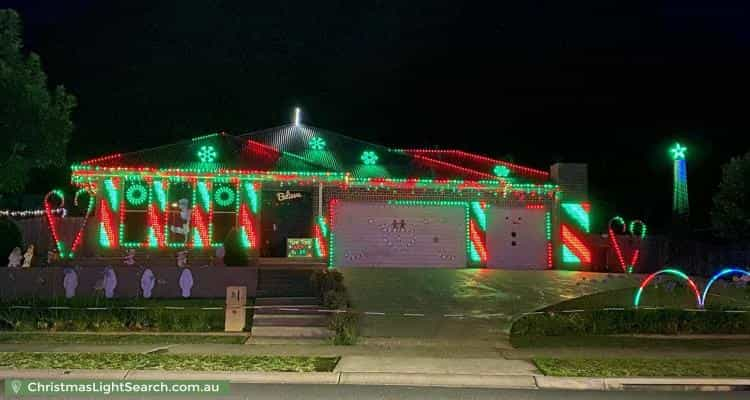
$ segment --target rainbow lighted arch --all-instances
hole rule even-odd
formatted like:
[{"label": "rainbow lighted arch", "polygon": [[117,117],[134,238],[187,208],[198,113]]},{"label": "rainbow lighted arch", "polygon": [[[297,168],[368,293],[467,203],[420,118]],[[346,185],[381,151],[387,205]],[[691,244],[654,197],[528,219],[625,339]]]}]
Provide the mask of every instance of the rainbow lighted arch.
[{"label": "rainbow lighted arch", "polygon": [[693,291],[696,297],[697,304],[699,308],[702,308],[703,302],[700,292],[698,289],[696,284],[685,274],[681,271],[674,269],[668,268],[670,269],[664,269],[653,273],[644,279],[637,291],[634,298],[634,306],[636,309],[639,305],[641,296],[644,289],[656,276],[663,274],[669,274],[680,278],[686,281]]},{"label": "rainbow lighted arch", "polygon": [[715,281],[722,276],[734,273],[738,273],[746,275],[750,275],[750,272],[741,269],[735,268],[725,268],[719,272],[714,275],[708,282],[702,293],[701,298],[701,304],[705,304],[705,300],[708,292]]}]

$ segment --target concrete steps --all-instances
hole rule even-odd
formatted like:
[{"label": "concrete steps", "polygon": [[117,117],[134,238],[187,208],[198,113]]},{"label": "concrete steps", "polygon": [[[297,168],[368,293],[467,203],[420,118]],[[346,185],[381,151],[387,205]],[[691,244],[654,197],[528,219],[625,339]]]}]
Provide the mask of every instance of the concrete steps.
[{"label": "concrete steps", "polygon": [[317,297],[277,297],[275,298],[260,298],[256,299],[251,333],[252,337],[274,338],[329,338],[332,334],[328,327],[330,314],[317,311],[322,308]]}]

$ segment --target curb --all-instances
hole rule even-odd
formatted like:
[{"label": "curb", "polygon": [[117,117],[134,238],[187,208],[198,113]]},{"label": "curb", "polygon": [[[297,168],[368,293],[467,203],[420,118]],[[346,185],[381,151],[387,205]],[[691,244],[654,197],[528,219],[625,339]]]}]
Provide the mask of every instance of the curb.
[{"label": "curb", "polygon": [[124,370],[75,370],[53,369],[0,369],[0,379],[16,378],[25,379],[91,379],[116,380],[227,380],[233,383],[319,384],[382,385],[432,387],[445,387],[544,390],[635,391],[750,391],[750,379],[682,378],[601,378],[579,377],[554,377],[538,375],[489,375],[455,374],[391,373],[347,372],[242,372],[198,371]]}]

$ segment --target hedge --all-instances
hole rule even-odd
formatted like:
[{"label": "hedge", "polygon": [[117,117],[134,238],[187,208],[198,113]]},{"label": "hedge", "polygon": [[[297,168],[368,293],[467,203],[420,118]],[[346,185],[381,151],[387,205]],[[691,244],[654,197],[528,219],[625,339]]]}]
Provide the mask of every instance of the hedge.
[{"label": "hedge", "polygon": [[527,314],[514,321],[511,328],[511,336],[549,336],[584,335],[641,334],[750,334],[750,313],[733,313],[718,311],[692,311],[673,309],[645,310],[625,309],[627,310],[600,310],[576,312],[548,312],[537,314]]}]

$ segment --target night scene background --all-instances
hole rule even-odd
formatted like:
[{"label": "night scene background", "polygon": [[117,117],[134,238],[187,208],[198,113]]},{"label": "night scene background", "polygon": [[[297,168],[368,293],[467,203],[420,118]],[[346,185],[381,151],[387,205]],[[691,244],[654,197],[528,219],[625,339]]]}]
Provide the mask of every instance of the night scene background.
[{"label": "night scene background", "polygon": [[[687,146],[692,225],[698,229],[708,228],[711,197],[718,184],[722,164],[750,149],[747,106],[750,34],[747,3],[716,1],[555,1],[472,3],[439,0],[320,2],[284,1],[262,2],[201,1],[22,1],[2,2],[2,8],[15,8],[23,19],[26,50],[39,53],[51,84],[63,84],[77,99],[75,129],[68,151],[68,163],[101,155],[138,150],[217,131],[237,134],[290,123],[294,105],[302,107],[304,123],[393,147],[423,147],[458,148],[546,169],[557,161],[588,163],[594,220],[599,229],[614,214],[643,219],[657,232],[665,228],[671,216],[672,166],[668,148],[676,140]],[[69,169],[36,172],[26,192],[42,194],[69,181]]]}]

